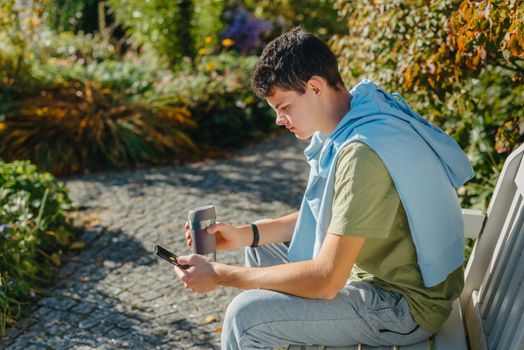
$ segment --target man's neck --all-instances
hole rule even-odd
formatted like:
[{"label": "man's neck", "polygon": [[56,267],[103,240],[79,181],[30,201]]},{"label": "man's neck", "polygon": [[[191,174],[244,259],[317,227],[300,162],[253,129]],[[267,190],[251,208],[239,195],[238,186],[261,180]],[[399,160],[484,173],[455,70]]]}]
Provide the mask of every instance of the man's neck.
[{"label": "man's neck", "polygon": [[330,134],[336,127],[347,113],[351,110],[351,102],[352,96],[346,89],[342,89],[340,92],[336,92],[333,96],[332,101],[329,106],[332,109],[327,111],[327,115],[331,117],[327,122],[325,128],[321,132],[326,134]]}]

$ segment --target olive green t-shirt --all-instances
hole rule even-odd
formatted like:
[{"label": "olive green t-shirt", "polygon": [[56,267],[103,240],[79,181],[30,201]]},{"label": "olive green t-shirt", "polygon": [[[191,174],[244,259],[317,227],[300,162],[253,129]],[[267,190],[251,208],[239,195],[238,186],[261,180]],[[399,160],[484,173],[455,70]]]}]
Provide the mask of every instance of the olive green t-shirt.
[{"label": "olive green t-shirt", "polygon": [[412,238],[405,211],[393,181],[380,157],[367,145],[357,140],[345,146],[340,152],[336,165],[332,216],[328,232],[334,234],[367,237],[351,273],[351,279],[371,282],[385,290],[401,293],[408,303],[412,316],[420,326],[435,333],[447,318],[452,308],[452,303],[460,294],[464,285],[464,269],[460,267],[449,275],[446,280],[435,286],[429,288],[424,286]]}]

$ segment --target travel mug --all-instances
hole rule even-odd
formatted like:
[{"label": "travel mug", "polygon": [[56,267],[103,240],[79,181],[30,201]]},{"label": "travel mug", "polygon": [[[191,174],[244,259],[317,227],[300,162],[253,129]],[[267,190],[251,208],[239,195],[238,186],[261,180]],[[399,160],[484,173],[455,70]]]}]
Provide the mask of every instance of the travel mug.
[{"label": "travel mug", "polygon": [[192,249],[193,253],[208,256],[214,261],[216,261],[216,238],[215,234],[210,234],[206,232],[206,228],[212,225],[216,222],[216,212],[213,205],[206,205],[189,210],[188,213],[189,230],[191,235],[192,243]]}]

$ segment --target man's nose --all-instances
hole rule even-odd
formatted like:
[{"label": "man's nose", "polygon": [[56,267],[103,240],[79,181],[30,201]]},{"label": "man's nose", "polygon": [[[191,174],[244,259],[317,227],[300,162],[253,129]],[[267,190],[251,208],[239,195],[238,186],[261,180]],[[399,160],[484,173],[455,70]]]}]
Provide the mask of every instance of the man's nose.
[{"label": "man's nose", "polygon": [[276,121],[275,121],[277,125],[285,125],[285,119],[284,115],[280,114],[277,113]]}]

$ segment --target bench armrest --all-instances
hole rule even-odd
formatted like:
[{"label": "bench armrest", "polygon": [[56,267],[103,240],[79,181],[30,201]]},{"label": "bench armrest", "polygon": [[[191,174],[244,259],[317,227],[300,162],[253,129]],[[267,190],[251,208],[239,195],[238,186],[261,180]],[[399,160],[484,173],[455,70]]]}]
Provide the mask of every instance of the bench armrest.
[{"label": "bench armrest", "polygon": [[470,238],[474,239],[478,238],[483,228],[483,225],[486,218],[486,214],[480,210],[468,209],[462,209],[463,216],[464,222],[464,230],[465,238]]}]

